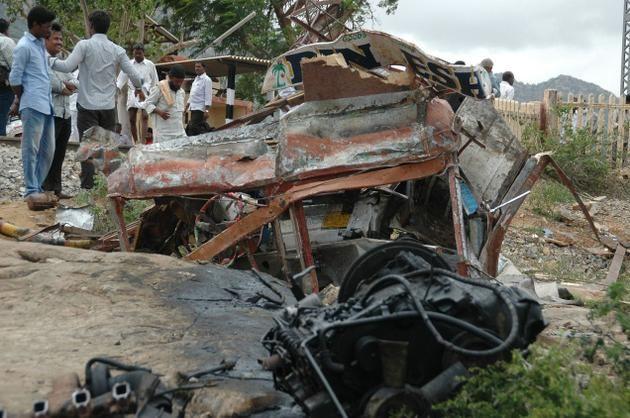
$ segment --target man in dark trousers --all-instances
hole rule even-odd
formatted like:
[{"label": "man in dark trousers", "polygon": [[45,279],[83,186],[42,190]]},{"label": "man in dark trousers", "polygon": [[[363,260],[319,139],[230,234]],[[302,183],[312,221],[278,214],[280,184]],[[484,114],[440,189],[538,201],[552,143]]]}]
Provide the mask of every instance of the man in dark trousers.
[{"label": "man in dark trousers", "polygon": [[10,25],[8,21],[0,18],[0,136],[5,136],[10,107],[14,99],[14,94],[10,86],[8,79],[12,64],[13,58],[13,51],[16,45],[14,41],[8,36],[8,30]]},{"label": "man in dark trousers", "polygon": [[27,15],[28,30],[20,40],[14,50],[12,67],[8,80],[16,96],[10,112],[15,115],[19,111],[23,126],[23,134],[21,144],[21,154],[24,174],[25,200],[30,210],[40,210],[52,207],[57,203],[52,197],[43,192],[42,184],[48,173],[53,159],[55,146],[52,101],[48,65],[44,41],[49,35],[52,22],[56,15],[42,6],[34,6]]},{"label": "man in dark trousers", "polygon": [[210,131],[210,127],[206,121],[212,102],[212,81],[206,73],[206,65],[202,62],[196,62],[194,68],[197,75],[192,83],[187,103],[184,112],[190,110],[191,118],[186,129],[186,133],[190,136],[198,135]]},{"label": "man in dark trousers", "polygon": [[[88,18],[91,37],[86,40],[82,40],[77,43],[69,57],[65,60],[51,57],[51,66],[54,70],[69,73],[79,67],[79,77],[81,84],[77,100],[77,125],[81,139],[87,129],[95,125],[114,132],[116,120],[115,105],[117,67],[126,73],[135,89],[135,93],[141,101],[145,98],[142,90],[143,80],[134,69],[124,49],[107,38],[107,33],[110,26],[110,16],[104,11],[93,11]],[[90,190],[94,184],[94,167],[91,161],[82,162],[81,187]]]},{"label": "man in dark trousers", "polygon": [[[70,108],[70,97],[79,86],[79,82],[71,74],[50,70],[50,74],[54,117],[55,145],[55,151],[53,161],[50,169],[42,187],[46,191],[54,192],[59,199],[65,199],[70,197],[62,192],[62,166],[65,158],[66,150],[72,127]],[[50,36],[46,39],[45,43],[48,54],[53,58],[62,51],[63,44],[62,26],[57,23],[52,23]]]}]

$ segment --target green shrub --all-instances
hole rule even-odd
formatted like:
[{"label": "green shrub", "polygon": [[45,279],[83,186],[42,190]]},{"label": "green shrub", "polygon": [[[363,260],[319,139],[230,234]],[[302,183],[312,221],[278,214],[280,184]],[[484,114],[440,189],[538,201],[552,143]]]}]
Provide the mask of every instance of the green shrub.
[{"label": "green shrub", "polygon": [[[610,180],[611,174],[610,164],[599,150],[603,145],[601,139],[592,134],[588,129],[573,130],[569,123],[563,127],[562,137],[557,133],[547,136],[534,125],[529,125],[524,128],[521,141],[525,148],[532,154],[543,152],[552,152],[555,160],[579,189],[593,193],[600,193]],[[557,177],[555,171],[548,169],[547,174],[553,178]]]},{"label": "green shrub", "polygon": [[558,347],[547,350],[534,346],[530,357],[526,360],[521,354],[515,352],[511,361],[503,363],[499,363],[483,369],[476,369],[473,376],[465,383],[461,391],[452,399],[435,407],[446,417],[494,418],[515,417],[556,417],[560,418],[627,417],[630,410],[630,391],[626,381],[611,379],[596,372],[590,364],[578,360],[579,356],[577,350]]},{"label": "green shrub", "polygon": [[[98,233],[104,233],[118,229],[111,217],[109,203],[107,197],[107,180],[105,176],[99,173],[94,177],[94,188],[87,190],[82,189],[75,198],[76,205],[90,205],[90,209],[94,217],[94,225],[93,230]],[[140,200],[128,200],[123,210],[123,215],[126,223],[132,222],[138,219],[142,212],[152,204],[152,201]]]},{"label": "green shrub", "polygon": [[572,202],[574,198],[569,190],[563,185],[551,179],[547,180],[543,179],[536,184],[527,198],[527,205],[531,208],[533,212],[551,219],[555,219],[557,216],[555,212],[559,204]]}]

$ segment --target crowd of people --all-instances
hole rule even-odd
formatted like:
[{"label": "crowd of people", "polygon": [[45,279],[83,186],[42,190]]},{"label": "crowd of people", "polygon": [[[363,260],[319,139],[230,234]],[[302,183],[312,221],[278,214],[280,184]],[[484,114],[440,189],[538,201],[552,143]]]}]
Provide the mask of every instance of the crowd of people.
[{"label": "crowd of people", "polygon": [[[122,125],[117,121],[116,106],[117,93],[127,90],[126,109],[129,115],[130,132],[134,143],[165,140],[186,136],[184,125],[184,113],[190,109],[191,119],[187,129],[191,135],[208,131],[209,127],[205,121],[212,102],[212,81],[206,74],[205,65],[199,61],[195,66],[196,77],[192,84],[189,101],[185,104],[185,95],[182,87],[185,77],[184,69],[178,65],[171,66],[167,79],[159,81],[154,63],[145,58],[144,46],[140,43],[133,46],[133,58],[129,58],[124,48],[111,41],[107,36],[110,25],[110,16],[104,11],[93,11],[88,18],[90,35],[88,39],[79,41],[66,58],[60,56],[63,46],[63,29],[54,12],[40,6],[34,6],[27,15],[27,31],[17,44],[8,36],[9,22],[0,18],[0,135],[5,135],[9,115],[19,115],[23,126],[21,151],[25,189],[24,197],[29,209],[38,210],[54,207],[60,199],[69,197],[63,191],[61,177],[67,146],[75,122],[79,141],[89,128],[96,126],[122,134]],[[88,161],[81,163],[81,188],[90,189],[94,184],[94,166]],[[152,128],[147,127],[150,117]]]}]

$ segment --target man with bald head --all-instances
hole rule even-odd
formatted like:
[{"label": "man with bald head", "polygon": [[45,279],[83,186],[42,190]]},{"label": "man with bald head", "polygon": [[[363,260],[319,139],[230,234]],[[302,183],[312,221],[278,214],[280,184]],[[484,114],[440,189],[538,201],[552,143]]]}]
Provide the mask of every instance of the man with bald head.
[{"label": "man with bald head", "polygon": [[497,98],[500,97],[500,88],[499,83],[496,77],[493,72],[493,62],[490,58],[486,58],[481,61],[480,65],[488,72],[491,80],[492,88],[492,92],[493,96]]}]

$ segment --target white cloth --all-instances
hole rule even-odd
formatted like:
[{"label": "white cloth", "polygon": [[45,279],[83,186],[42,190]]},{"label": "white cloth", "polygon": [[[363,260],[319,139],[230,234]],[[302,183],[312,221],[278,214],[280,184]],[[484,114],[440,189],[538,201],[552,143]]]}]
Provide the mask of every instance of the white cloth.
[{"label": "white cloth", "polygon": [[13,39],[4,35],[0,34],[0,65],[5,67],[10,70],[12,65],[13,59],[13,50],[15,49],[16,45]]},{"label": "white cloth", "polygon": [[[169,106],[163,94],[158,85],[154,85],[149,94],[146,100],[139,105],[146,110],[149,115],[153,129],[153,142],[156,143],[178,138],[186,137],[183,120],[184,104],[185,91],[181,88],[176,92],[171,91],[171,95],[174,96],[173,106]],[[164,121],[155,111],[156,108],[169,113],[170,117]]]},{"label": "white cloth", "polygon": [[73,72],[78,66],[80,71],[79,79],[81,84],[77,101],[78,105],[89,110],[106,110],[115,108],[116,80],[118,67],[127,74],[136,88],[142,87],[143,79],[135,70],[126,54],[124,49],[111,41],[103,34],[93,34],[90,39],[82,40],[77,43],[69,57],[65,61],[57,58],[51,58],[51,67],[55,70],[65,72]]},{"label": "white cloth", "polygon": [[212,102],[212,80],[204,72],[204,74],[196,76],[192,84],[188,100],[189,106],[189,110],[200,110],[205,111],[207,106],[211,106]]},{"label": "white cloth", "polygon": [[507,82],[503,80],[500,84],[500,97],[501,99],[514,100],[514,87]]},{"label": "white cloth", "polygon": [[[143,79],[144,82],[142,86],[145,95],[148,95],[152,87],[157,84],[158,80],[157,72],[153,62],[145,58],[142,62],[138,63],[135,59],[131,59],[130,62],[132,66]],[[122,90],[125,85],[128,84],[127,101],[127,108],[138,108],[138,100],[135,94],[134,87],[130,81],[128,76],[125,72],[120,72],[116,84],[118,89]]]}]

